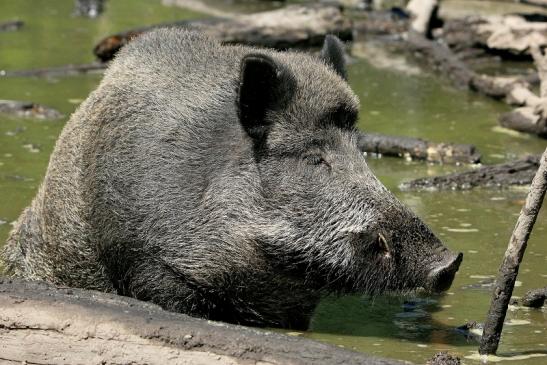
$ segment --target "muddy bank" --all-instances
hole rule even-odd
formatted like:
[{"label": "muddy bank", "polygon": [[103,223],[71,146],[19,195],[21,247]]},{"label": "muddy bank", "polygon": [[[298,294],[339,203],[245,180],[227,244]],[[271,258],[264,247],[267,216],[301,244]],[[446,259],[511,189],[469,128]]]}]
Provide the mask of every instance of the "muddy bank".
[{"label": "muddy bank", "polygon": [[40,282],[27,282],[5,278],[0,280],[0,341],[2,348],[0,359],[10,363],[52,363],[61,364],[86,363],[210,364],[349,364],[390,365],[403,364],[397,361],[372,357],[318,342],[250,328],[194,318],[181,314],[167,312],[155,305],[116,295],[78,289],[61,288]]}]

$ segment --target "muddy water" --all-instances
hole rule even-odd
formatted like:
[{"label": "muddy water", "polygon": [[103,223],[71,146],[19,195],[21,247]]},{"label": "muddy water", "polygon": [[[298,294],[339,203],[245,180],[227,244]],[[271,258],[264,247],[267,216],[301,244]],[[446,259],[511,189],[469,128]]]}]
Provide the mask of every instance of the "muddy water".
[{"label": "muddy water", "polygon": [[[451,290],[443,296],[371,299],[359,296],[325,299],[317,310],[310,332],[291,333],[374,354],[422,363],[438,350],[449,350],[463,357],[472,356],[477,346],[475,341],[459,334],[453,329],[467,321],[482,321],[488,308],[490,283],[499,263],[526,193],[525,189],[479,190],[468,192],[443,192],[403,193],[396,188],[402,181],[417,177],[465,169],[461,167],[433,165],[397,159],[368,157],[369,164],[384,183],[431,225],[450,248],[464,252],[464,261]],[[476,144],[483,154],[485,162],[494,163],[508,160],[529,153],[541,153],[547,143],[536,138],[506,132],[496,127],[496,117],[508,107],[466,92],[454,90],[448,83],[410,68],[402,60],[397,72],[384,67],[398,58],[376,59],[358,59],[350,66],[350,81],[362,104],[360,128],[370,131],[421,137],[433,140]],[[162,6],[159,1],[116,0],[107,2],[107,12],[97,20],[71,18],[72,0],[20,0],[1,2],[0,21],[18,18],[27,22],[20,32],[0,33],[0,69],[26,69],[92,61],[91,46],[105,34],[148,23],[195,17],[195,13]],[[58,121],[43,121],[0,116],[0,242],[4,242],[12,222],[33,197],[45,171],[49,155],[67,117]],[[27,99],[57,108],[68,116],[100,80],[100,74],[74,77],[44,78],[0,78],[0,99]],[[512,308],[499,351],[508,364],[547,364],[547,311]],[[547,285],[547,215],[544,211],[539,218],[521,269],[515,294],[519,296],[529,289]],[[465,358],[465,364],[479,364],[476,360]]]}]

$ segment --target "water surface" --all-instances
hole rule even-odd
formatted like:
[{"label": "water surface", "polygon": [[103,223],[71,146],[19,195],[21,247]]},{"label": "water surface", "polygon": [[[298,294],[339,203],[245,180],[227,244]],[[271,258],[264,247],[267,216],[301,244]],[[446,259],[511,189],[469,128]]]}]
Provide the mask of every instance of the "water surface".
[{"label": "water surface", "polygon": [[[526,189],[478,190],[467,192],[400,192],[397,187],[404,180],[466,169],[470,167],[434,165],[400,159],[368,157],[368,162],[379,178],[426,221],[451,249],[464,252],[464,260],[451,290],[443,296],[396,298],[381,297],[372,299],[359,296],[325,299],[318,309],[309,332],[291,334],[304,336],[365,352],[422,363],[437,351],[448,350],[463,357],[474,353],[478,345],[455,332],[454,328],[470,320],[483,321],[489,304],[490,294],[488,283],[496,272],[526,193]],[[360,129],[369,131],[425,138],[437,141],[475,144],[483,154],[483,161],[490,163],[502,162],[531,153],[540,153],[547,144],[544,140],[500,130],[496,125],[499,113],[509,110],[507,106],[465,91],[455,90],[448,82],[428,74],[400,72],[374,66],[366,60],[358,59],[350,67],[349,80],[361,101]],[[161,5],[160,1],[108,0],[106,13],[96,20],[71,17],[73,0],[20,0],[1,2],[0,21],[22,18],[27,24],[18,32],[0,33],[0,71],[55,66],[71,63],[93,62],[92,46],[105,35],[136,26],[195,17],[195,13]],[[49,78],[0,78],[0,99],[23,99],[45,104],[64,112],[66,117],[58,121],[43,121],[0,116],[0,242],[5,242],[11,224],[33,197],[45,172],[48,160],[56,139],[68,117],[101,79],[100,73],[82,76]],[[514,307],[507,315],[512,324],[506,327],[499,351],[501,355],[539,353],[547,354],[547,312]],[[544,211],[539,218],[522,265],[514,295],[520,296],[529,289],[547,285],[547,216]],[[511,361],[507,363],[538,365],[547,363],[546,357]],[[239,2],[235,10],[245,9],[245,3]],[[465,364],[477,364],[476,360],[464,359]]]}]

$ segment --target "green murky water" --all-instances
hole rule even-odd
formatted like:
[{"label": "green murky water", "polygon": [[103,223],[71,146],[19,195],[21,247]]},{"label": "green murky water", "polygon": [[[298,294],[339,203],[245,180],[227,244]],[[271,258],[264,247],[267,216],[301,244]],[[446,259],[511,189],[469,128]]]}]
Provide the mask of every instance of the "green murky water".
[{"label": "green murky water", "polygon": [[[432,165],[387,158],[370,158],[369,163],[382,181],[429,223],[451,249],[465,252],[464,262],[450,291],[446,295],[435,297],[399,299],[395,298],[377,298],[373,301],[359,296],[325,299],[317,311],[310,331],[299,335],[378,355],[423,363],[437,351],[448,350],[463,357],[473,354],[477,347],[476,343],[455,332],[453,328],[470,320],[483,321],[489,304],[490,293],[487,284],[479,284],[494,276],[526,193],[526,189],[492,190],[477,190],[469,192],[444,192],[402,193],[396,187],[406,179],[460,170],[466,167]],[[433,140],[475,144],[483,154],[483,161],[490,163],[502,162],[529,153],[540,153],[547,145],[546,141],[527,136],[505,133],[496,128],[498,114],[507,110],[506,106],[470,93],[455,90],[446,82],[431,76],[381,68],[378,59],[358,60],[350,67],[350,81],[362,104],[360,128],[370,131],[420,137]],[[107,10],[99,19],[91,20],[71,17],[72,0],[0,0],[0,21],[22,19],[27,23],[19,32],[0,33],[0,70],[27,69],[93,61],[92,46],[105,35],[135,26],[199,16],[195,13],[161,5],[160,1],[111,0],[107,2]],[[44,173],[55,141],[69,115],[100,81],[100,74],[73,77],[45,78],[0,78],[0,99],[30,100],[56,108],[67,115],[60,121],[43,121],[0,116],[0,243],[5,241],[11,224],[33,197]],[[507,356],[538,354],[547,355],[547,311],[512,308],[498,354]],[[526,290],[547,285],[547,214],[544,209],[538,220],[521,268],[515,295],[522,295]],[[546,364],[547,356],[508,361],[507,364]],[[464,364],[479,364],[474,360],[464,358]]]}]

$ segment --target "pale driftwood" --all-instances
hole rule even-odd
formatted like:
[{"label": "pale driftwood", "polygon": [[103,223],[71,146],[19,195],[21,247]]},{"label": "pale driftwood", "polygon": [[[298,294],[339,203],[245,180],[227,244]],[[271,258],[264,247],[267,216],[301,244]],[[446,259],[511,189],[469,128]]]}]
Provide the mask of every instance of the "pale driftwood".
[{"label": "pale driftwood", "polygon": [[543,54],[539,47],[535,44],[530,46],[534,62],[537,68],[540,81],[540,95],[538,96],[528,89],[521,87],[514,88],[508,98],[514,104],[521,106],[510,112],[502,114],[499,119],[499,123],[504,127],[523,132],[537,135],[541,137],[547,138],[547,56]]},{"label": "pale driftwood", "polygon": [[410,0],[405,9],[411,14],[412,19],[410,25],[410,29],[415,32],[423,36],[429,36],[431,32],[431,27],[433,20],[437,13],[439,4],[438,0]]},{"label": "pale driftwood", "polygon": [[535,44],[541,47],[547,46],[547,16],[539,14],[509,14],[501,16],[472,16],[456,19],[447,20],[442,32],[442,37],[452,49],[471,48],[476,48],[485,50],[490,53],[509,59],[531,59],[530,45]]},{"label": "pale driftwood", "polygon": [[11,21],[8,21],[0,23],[0,32],[9,31],[14,31],[20,29],[24,24],[24,22],[20,20],[15,20]]},{"label": "pale driftwood", "polygon": [[363,152],[372,153],[389,156],[402,157],[410,159],[424,160],[429,162],[446,163],[476,163],[480,162],[480,155],[474,146],[465,144],[435,143],[421,139],[398,136],[393,136],[371,133],[360,133],[358,141],[358,146]]},{"label": "pale driftwood", "polygon": [[443,176],[430,177],[417,179],[402,183],[399,188],[406,191],[411,190],[468,190],[477,187],[502,188],[512,186],[521,186],[530,184],[539,166],[539,156],[529,156],[522,159],[506,163],[482,166],[482,167],[459,173],[455,173]]},{"label": "pale driftwood", "polygon": [[127,31],[107,37],[98,43],[94,49],[95,56],[104,61],[110,60],[118,50],[134,38],[150,30],[161,27],[179,27],[204,33],[226,44],[243,44],[282,49],[294,47],[308,47],[321,45],[326,34],[333,34],[344,40],[350,40],[352,36],[352,26],[351,22],[338,7],[317,5],[293,5],[276,10],[246,15],[239,15],[228,19],[222,18],[216,18],[201,20],[184,21],[166,24],[161,24]]},{"label": "pale driftwood", "polygon": [[58,119],[63,117],[63,114],[56,110],[52,108],[31,102],[27,101],[0,100],[0,113],[14,116],[19,117],[34,118],[39,119]]},{"label": "pale driftwood", "polygon": [[68,76],[104,71],[108,67],[108,63],[95,62],[88,64],[71,65],[73,64],[49,68],[26,70],[12,70],[14,71],[4,70],[0,71],[0,76],[9,77],[45,77]]},{"label": "pale driftwood", "polygon": [[503,101],[511,105],[521,105],[524,103],[532,103],[534,99],[534,95],[531,91],[532,85],[531,81],[535,81],[535,77],[523,77],[509,76],[505,77],[501,76],[491,76],[478,73],[471,69],[467,64],[457,57],[455,53],[446,45],[437,41],[428,39],[414,32],[412,32],[407,35],[404,47],[429,65],[435,70],[449,78],[456,87],[469,89],[495,99]]},{"label": "pale driftwood", "polygon": [[495,283],[490,307],[486,319],[479,349],[479,354],[495,354],[497,350],[507,310],[517,276],[519,267],[525,251],[529,237],[532,231],[533,227],[542,205],[545,194],[547,190],[547,148],[540,159],[540,164],[537,172],[533,180],[524,205],[521,211],[512,235],[502,263]]},{"label": "pale driftwood", "polygon": [[11,364],[148,364],[153,365],[184,364],[263,364],[334,364],[403,365],[398,361],[378,358],[302,338],[245,327],[210,321],[164,311],[155,305],[116,295],[78,289],[61,288],[39,282],[28,282],[0,278],[0,362]]}]

